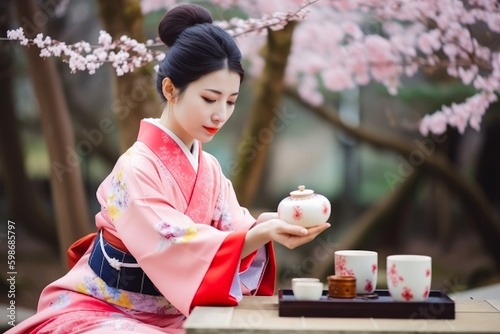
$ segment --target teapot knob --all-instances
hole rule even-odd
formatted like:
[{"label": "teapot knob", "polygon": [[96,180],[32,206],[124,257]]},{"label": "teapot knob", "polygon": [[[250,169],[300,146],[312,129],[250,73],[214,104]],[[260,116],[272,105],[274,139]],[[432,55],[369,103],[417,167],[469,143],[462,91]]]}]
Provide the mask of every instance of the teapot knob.
[{"label": "teapot knob", "polygon": [[293,197],[291,198],[305,198],[315,193],[314,192],[314,191],[310,189],[305,189],[307,188],[303,185],[299,185],[301,186],[298,186],[298,190],[295,190],[291,192],[290,191],[290,195]]}]

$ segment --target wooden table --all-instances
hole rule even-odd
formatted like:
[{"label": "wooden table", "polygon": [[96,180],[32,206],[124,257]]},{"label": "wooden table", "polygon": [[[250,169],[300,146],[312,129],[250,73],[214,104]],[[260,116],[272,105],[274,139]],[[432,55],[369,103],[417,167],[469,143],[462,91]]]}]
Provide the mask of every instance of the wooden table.
[{"label": "wooden table", "polygon": [[500,333],[500,300],[455,300],[455,320],[393,319],[355,318],[328,318],[278,317],[278,297],[255,297],[245,296],[237,307],[196,307],[186,321],[184,325],[187,334],[211,333],[215,334],[226,333],[254,333],[258,334],[311,333],[317,334],[324,333],[460,333]]}]

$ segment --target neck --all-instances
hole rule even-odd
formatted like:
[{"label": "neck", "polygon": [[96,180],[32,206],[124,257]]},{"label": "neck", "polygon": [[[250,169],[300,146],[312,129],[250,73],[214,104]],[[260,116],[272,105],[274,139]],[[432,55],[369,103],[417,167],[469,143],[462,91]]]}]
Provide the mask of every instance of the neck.
[{"label": "neck", "polygon": [[168,106],[163,110],[163,112],[160,118],[160,123],[174,133],[179,139],[183,141],[187,148],[191,151],[193,146],[194,139],[192,139],[188,142],[185,141],[180,135],[177,131],[175,131],[173,126],[170,126],[170,122]]}]

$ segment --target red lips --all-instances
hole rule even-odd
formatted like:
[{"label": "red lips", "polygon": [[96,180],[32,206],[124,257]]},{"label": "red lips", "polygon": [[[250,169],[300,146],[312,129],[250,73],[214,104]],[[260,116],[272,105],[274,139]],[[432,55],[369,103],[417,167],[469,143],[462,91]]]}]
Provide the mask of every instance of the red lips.
[{"label": "red lips", "polygon": [[214,134],[219,130],[218,128],[204,127],[209,133]]}]

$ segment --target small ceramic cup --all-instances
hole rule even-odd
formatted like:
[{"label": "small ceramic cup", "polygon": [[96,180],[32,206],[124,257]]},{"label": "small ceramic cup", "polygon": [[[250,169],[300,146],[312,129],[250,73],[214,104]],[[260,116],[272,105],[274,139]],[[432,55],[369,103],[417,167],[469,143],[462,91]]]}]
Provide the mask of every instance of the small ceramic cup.
[{"label": "small ceramic cup", "polygon": [[292,290],[294,295],[297,300],[318,300],[321,298],[323,291],[323,283],[319,281],[315,281],[309,280],[311,281],[296,281],[292,286]]},{"label": "small ceramic cup", "polygon": [[391,255],[387,257],[387,282],[389,292],[394,301],[424,301],[429,297],[431,282],[431,257],[422,255]]},{"label": "small ceramic cup", "polygon": [[294,286],[297,282],[320,282],[320,279],[318,278],[308,278],[298,277],[296,278],[292,278],[291,283],[292,281],[292,291]]},{"label": "small ceramic cup", "polygon": [[378,257],[378,252],[362,250],[340,250],[335,252],[335,276],[352,276],[356,278],[356,294],[369,294],[373,293],[376,287],[377,283]]}]

